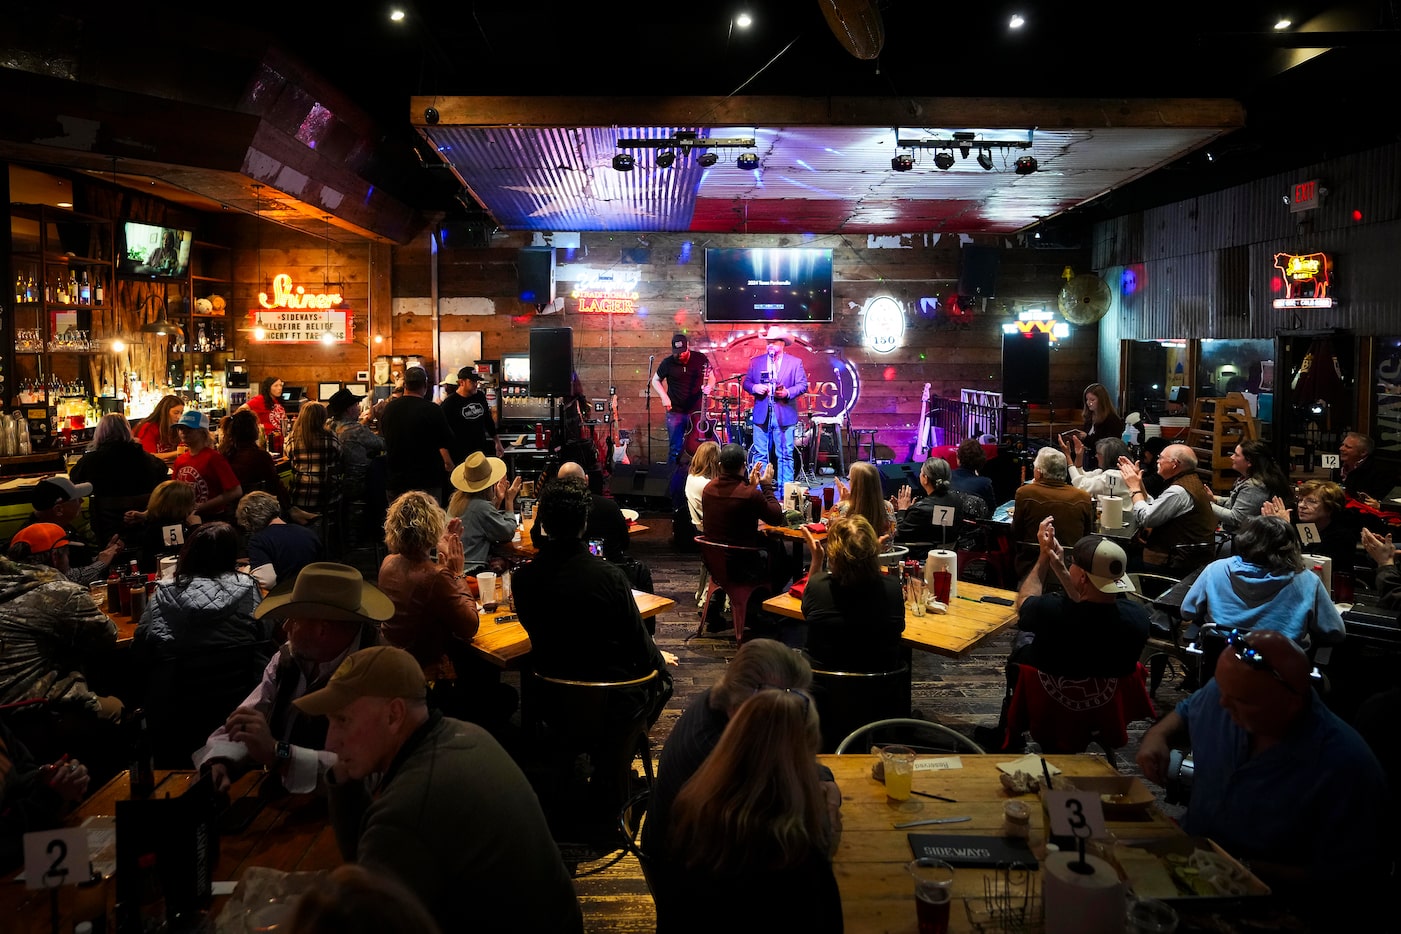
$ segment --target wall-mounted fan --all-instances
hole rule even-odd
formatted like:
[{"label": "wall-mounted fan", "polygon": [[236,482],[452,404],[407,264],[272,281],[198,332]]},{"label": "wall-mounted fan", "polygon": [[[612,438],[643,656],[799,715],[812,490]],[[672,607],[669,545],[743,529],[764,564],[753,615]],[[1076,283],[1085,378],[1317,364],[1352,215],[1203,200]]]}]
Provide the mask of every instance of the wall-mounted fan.
[{"label": "wall-mounted fan", "polygon": [[879,57],[885,39],[882,16],[871,0],[819,0],[819,5],[833,34],[844,48],[855,57],[862,60],[871,60]]},{"label": "wall-mounted fan", "polygon": [[1058,295],[1058,306],[1060,314],[1067,322],[1077,325],[1087,325],[1097,323],[1109,310],[1112,294],[1109,285],[1095,274],[1079,274],[1068,280]]}]

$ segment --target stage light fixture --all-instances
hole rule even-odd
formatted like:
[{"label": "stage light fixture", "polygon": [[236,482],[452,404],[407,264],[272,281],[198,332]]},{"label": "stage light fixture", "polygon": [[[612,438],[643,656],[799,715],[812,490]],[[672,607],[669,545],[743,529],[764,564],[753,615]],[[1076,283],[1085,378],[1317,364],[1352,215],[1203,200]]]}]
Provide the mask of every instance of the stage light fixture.
[{"label": "stage light fixture", "polygon": [[981,149],[976,160],[979,166],[986,171],[991,171],[993,168],[993,162],[991,149]]},{"label": "stage light fixture", "polygon": [[908,154],[898,154],[892,158],[891,163],[892,170],[896,172],[906,172],[912,170],[914,166],[914,161],[912,155]]},{"label": "stage light fixture", "polygon": [[673,166],[676,160],[676,154],[670,150],[665,150],[658,153],[656,160],[656,167],[664,169],[669,168]]},{"label": "stage light fixture", "polygon": [[935,166],[941,170],[948,170],[953,167],[955,160],[952,151],[939,151],[934,158]]},{"label": "stage light fixture", "polygon": [[718,155],[713,152],[704,152],[697,159],[697,163],[704,168],[709,168],[715,165],[718,161]]},{"label": "stage light fixture", "polygon": [[628,172],[633,170],[635,166],[635,159],[632,155],[624,153],[619,153],[614,156],[612,160],[612,166],[616,171],[623,172]]},{"label": "stage light fixture", "polygon": [[1028,175],[1037,171],[1038,167],[1037,160],[1031,156],[1024,155],[1020,157],[1015,161],[1014,166],[1015,173],[1019,175]]},{"label": "stage light fixture", "polygon": [[740,154],[736,160],[736,167],[742,170],[749,171],[756,171],[760,166],[761,162],[758,153],[746,152]]}]

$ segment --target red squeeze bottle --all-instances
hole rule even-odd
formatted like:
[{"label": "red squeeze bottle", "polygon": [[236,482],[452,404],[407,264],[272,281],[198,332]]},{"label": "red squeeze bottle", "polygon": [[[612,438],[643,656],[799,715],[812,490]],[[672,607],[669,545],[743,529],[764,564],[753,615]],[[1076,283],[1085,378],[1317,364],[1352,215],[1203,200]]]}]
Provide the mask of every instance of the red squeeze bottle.
[{"label": "red squeeze bottle", "polygon": [[545,445],[543,422],[537,422],[535,428],[535,447],[538,449],[543,449]]}]

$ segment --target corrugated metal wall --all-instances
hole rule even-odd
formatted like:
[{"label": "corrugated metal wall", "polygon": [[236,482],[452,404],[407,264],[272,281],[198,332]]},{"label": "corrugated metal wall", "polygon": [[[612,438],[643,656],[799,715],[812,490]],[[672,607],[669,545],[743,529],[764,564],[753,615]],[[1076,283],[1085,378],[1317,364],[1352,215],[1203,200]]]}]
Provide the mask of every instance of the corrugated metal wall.
[{"label": "corrugated metal wall", "polygon": [[[1116,304],[1101,326],[1100,373],[1117,372],[1118,340],[1183,338],[1268,338],[1280,327],[1350,328],[1360,335],[1401,335],[1401,295],[1393,270],[1401,256],[1401,145],[1392,144],[1096,225],[1092,241],[1092,267],[1105,273],[1116,293]],[[1327,252],[1335,261],[1331,292],[1341,304],[1328,310],[1276,311],[1270,303],[1283,292],[1274,257],[1280,253]],[[1317,178],[1328,191],[1317,210],[1292,215],[1284,201],[1295,183]],[[1132,266],[1136,294],[1123,295],[1122,278],[1115,269]]]}]

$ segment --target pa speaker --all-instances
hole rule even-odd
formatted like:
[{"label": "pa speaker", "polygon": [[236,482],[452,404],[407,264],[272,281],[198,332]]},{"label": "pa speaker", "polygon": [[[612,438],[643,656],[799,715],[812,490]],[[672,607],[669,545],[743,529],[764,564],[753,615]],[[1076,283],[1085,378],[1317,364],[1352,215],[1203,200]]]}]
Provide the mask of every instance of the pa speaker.
[{"label": "pa speaker", "polygon": [[529,395],[536,397],[554,396],[560,399],[571,394],[573,365],[571,328],[532,328],[529,333]]},{"label": "pa speaker", "polygon": [[537,305],[549,304],[555,300],[556,277],[555,254],[553,247],[527,247],[519,250],[517,258],[518,296],[522,302]]},{"label": "pa speaker", "polygon": [[967,245],[962,248],[960,254],[960,266],[959,295],[986,298],[996,296],[999,265],[999,251],[994,247]]},{"label": "pa speaker", "polygon": [[1023,403],[1047,403],[1049,399],[1049,334],[1040,330],[1029,333],[1004,334],[1002,359],[1003,397],[1008,404]]}]

